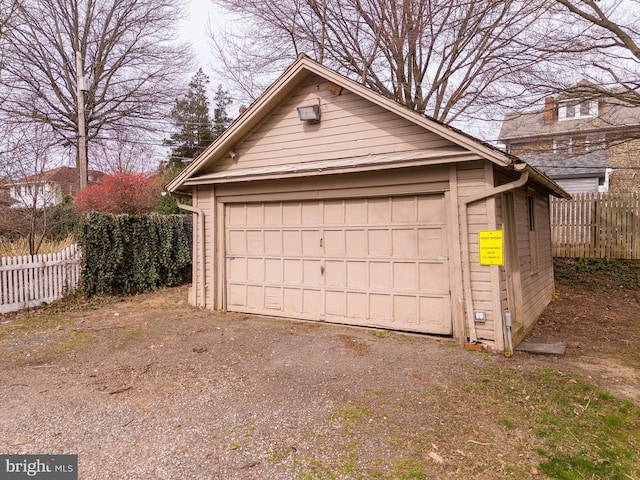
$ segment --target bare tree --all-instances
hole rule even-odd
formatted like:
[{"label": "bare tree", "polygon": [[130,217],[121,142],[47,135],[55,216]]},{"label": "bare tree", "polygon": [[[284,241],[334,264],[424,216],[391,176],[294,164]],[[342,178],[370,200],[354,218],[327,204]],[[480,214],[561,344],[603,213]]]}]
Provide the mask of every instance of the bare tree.
[{"label": "bare tree", "polygon": [[89,155],[95,168],[105,173],[136,172],[149,172],[156,170],[165,153],[157,146],[158,140],[150,136],[141,136],[137,131],[134,135],[126,129],[120,129],[112,131],[109,139],[101,137],[95,140],[89,148]]},{"label": "bare tree", "polygon": [[[176,42],[173,34],[177,22],[182,16],[182,2],[173,0],[16,0],[17,6],[11,20],[11,27],[5,31],[5,65],[0,81],[0,87],[7,98],[1,107],[6,122],[29,123],[36,121],[50,126],[61,144],[76,146],[78,136],[77,81],[86,78],[84,101],[86,136],[88,144],[100,136],[110,137],[113,131],[128,130],[131,135],[137,130],[152,130],[171,107],[185,70],[190,66],[191,52],[187,46]],[[76,51],[82,58],[80,71],[76,70]]]},{"label": "bare tree", "polygon": [[263,75],[276,70],[280,71],[300,53],[306,53],[318,61],[417,111],[426,113],[441,121],[449,122],[475,116],[480,110],[507,105],[521,99],[530,78],[536,81],[546,74],[544,64],[563,55],[551,26],[544,21],[557,13],[557,5],[544,1],[496,0],[215,0],[218,4],[241,19],[237,31],[214,37],[217,53],[222,60],[227,78],[246,95],[254,98],[263,90],[251,73]]},{"label": "bare tree", "polygon": [[582,22],[589,27],[589,35],[585,41],[591,46],[592,55],[588,57],[588,62],[584,74],[585,78],[590,78],[593,82],[581,84],[579,91],[572,90],[584,96],[591,94],[595,96],[604,95],[617,98],[625,103],[640,105],[640,0],[612,1],[584,0],[557,0],[567,11],[571,22]]},{"label": "bare tree", "polygon": [[10,207],[4,207],[0,215],[0,232],[19,238],[27,238],[31,255],[36,254],[51,226],[49,211],[56,204],[60,197],[60,192],[54,191],[45,180],[45,173],[58,165],[63,154],[56,138],[49,126],[35,123],[2,129],[2,147],[0,151],[0,177],[5,177],[5,186],[9,188],[16,204]]}]

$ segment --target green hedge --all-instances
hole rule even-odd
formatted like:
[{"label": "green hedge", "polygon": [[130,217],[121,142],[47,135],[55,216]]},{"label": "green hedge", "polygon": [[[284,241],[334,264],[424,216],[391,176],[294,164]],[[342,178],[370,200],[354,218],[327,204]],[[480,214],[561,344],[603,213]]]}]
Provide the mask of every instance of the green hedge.
[{"label": "green hedge", "polygon": [[96,294],[132,294],[180,284],[190,281],[192,258],[192,227],[190,215],[115,215],[93,212],[82,221],[79,238],[83,254],[82,261],[82,275],[80,288],[87,297]]}]

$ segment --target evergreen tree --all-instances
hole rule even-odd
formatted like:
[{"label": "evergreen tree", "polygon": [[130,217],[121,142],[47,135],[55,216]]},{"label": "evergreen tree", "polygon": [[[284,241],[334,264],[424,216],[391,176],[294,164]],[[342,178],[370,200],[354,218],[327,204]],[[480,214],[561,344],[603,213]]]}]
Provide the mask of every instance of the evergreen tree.
[{"label": "evergreen tree", "polygon": [[172,147],[170,158],[167,165],[168,174],[172,177],[181,171],[188,162],[196,157],[214,140],[213,126],[209,113],[209,102],[207,94],[208,77],[200,68],[189,84],[188,90],[184,96],[177,99],[171,115],[177,131],[164,143]]},{"label": "evergreen tree", "polygon": [[233,119],[228,116],[227,108],[233,102],[227,90],[223,90],[221,83],[217,89],[214,99],[215,105],[213,121],[213,132],[215,138],[219,137],[227,128],[229,126]]}]

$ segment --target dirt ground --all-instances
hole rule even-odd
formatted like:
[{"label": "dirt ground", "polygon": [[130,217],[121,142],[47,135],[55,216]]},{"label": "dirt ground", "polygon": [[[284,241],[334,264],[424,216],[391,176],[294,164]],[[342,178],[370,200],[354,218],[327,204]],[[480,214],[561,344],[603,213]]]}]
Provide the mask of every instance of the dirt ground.
[{"label": "dirt ground", "polygon": [[541,478],[530,432],[507,427],[484,413],[493,407],[476,403],[490,371],[548,368],[581,375],[589,382],[639,404],[640,400],[640,292],[633,290],[576,290],[569,284],[557,282],[558,300],[551,303],[529,337],[568,341],[566,356],[542,356],[516,352],[514,357],[466,351],[447,339],[340,326],[206,311],[186,306],[186,286],[124,299],[69,303],[0,318],[0,453],[78,453],[81,479],[126,479],[467,478]]},{"label": "dirt ground", "polygon": [[[604,388],[640,403],[640,291],[607,281],[607,284],[579,288],[563,279],[556,281],[557,300],[550,303],[534,328],[528,335],[527,339],[559,340],[567,342],[568,348],[565,356],[559,360]],[[521,355],[525,361],[532,355]]]}]

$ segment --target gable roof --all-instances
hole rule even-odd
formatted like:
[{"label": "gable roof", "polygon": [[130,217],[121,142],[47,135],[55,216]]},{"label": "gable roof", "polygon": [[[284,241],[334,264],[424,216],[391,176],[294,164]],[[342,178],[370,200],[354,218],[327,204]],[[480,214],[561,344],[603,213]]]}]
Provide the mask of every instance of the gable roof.
[{"label": "gable roof", "polygon": [[[201,154],[174,179],[166,187],[169,192],[177,191],[206,167],[214,165],[217,161],[233,150],[234,146],[254,129],[279,105],[289,96],[311,75],[316,75],[365,99],[447,140],[469,152],[503,167],[507,167],[519,162],[518,158],[459,130],[408,108],[312,60],[302,53],[291,66]],[[408,160],[397,156],[382,155],[374,158],[368,156],[368,161],[381,164]],[[198,180],[206,181],[224,177],[224,173],[202,175]],[[567,194],[550,179],[546,178],[545,183],[548,188],[547,180],[558,189],[560,195]],[[278,173],[267,168],[263,170],[262,174]],[[241,173],[237,171],[228,176],[237,178]],[[346,166],[335,163],[335,167]],[[260,175],[259,170],[251,172]]]},{"label": "gable roof", "polygon": [[575,132],[586,133],[605,132],[626,129],[640,130],[640,106],[632,105],[613,98],[604,98],[600,100],[598,116],[594,117],[558,120],[544,124],[544,109],[510,113],[504,116],[500,132],[497,141],[504,142],[535,137],[556,136]]},{"label": "gable roof", "polygon": [[[45,171],[40,174],[28,176],[11,182],[15,184],[26,183],[52,183],[74,185],[77,180],[76,167],[71,167],[63,166],[57,168]],[[106,174],[96,170],[89,170],[88,172],[89,176],[93,177],[97,180]]]},{"label": "gable roof", "polygon": [[521,155],[520,158],[529,164],[544,172],[550,177],[554,179],[583,178],[589,178],[594,177],[601,178],[605,178],[606,170],[606,151],[602,149],[586,152],[560,155],[552,153],[545,153],[526,155]]}]

